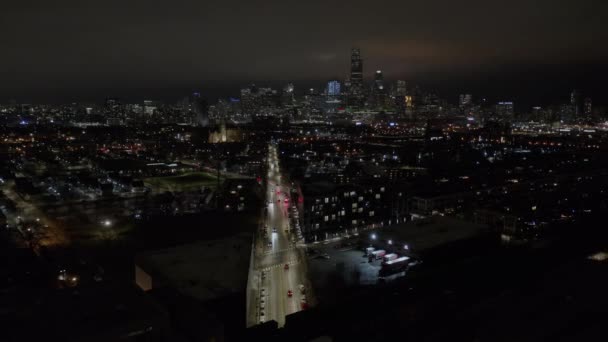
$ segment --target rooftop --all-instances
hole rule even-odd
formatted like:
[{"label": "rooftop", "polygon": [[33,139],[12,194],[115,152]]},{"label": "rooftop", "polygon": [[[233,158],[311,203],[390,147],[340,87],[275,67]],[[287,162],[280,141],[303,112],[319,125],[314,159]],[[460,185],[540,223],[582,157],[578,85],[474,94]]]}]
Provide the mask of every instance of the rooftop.
[{"label": "rooftop", "polygon": [[203,301],[214,299],[246,290],[248,272],[251,252],[252,238],[250,234],[242,233],[227,238],[209,241],[204,241],[151,252],[136,257],[136,264],[152,277],[156,285],[160,283],[174,288],[182,293]]},{"label": "rooftop", "polygon": [[433,216],[428,218],[395,225],[381,229],[376,233],[380,241],[390,239],[394,241],[406,243],[418,252],[435,248],[441,245],[457,241],[465,240],[476,236],[486,231],[486,226],[484,225],[458,219],[453,217]]}]

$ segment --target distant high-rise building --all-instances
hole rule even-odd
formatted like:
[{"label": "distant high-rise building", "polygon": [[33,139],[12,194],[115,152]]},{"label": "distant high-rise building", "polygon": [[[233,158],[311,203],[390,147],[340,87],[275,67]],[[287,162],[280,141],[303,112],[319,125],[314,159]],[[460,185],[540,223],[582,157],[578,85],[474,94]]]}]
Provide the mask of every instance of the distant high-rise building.
[{"label": "distant high-rise building", "polygon": [[543,122],[543,108],[539,106],[533,106],[530,115],[529,120],[537,122]]},{"label": "distant high-rise building", "polygon": [[576,115],[575,108],[576,107],[571,104],[563,104],[558,108],[556,116],[558,120],[564,123],[571,123],[576,121]]},{"label": "distant high-rise building", "polygon": [[239,102],[241,107],[241,111],[244,116],[252,116],[256,112],[257,108],[254,96],[250,88],[244,88],[240,90],[240,100]]},{"label": "distant high-rise building", "polygon": [[340,82],[336,80],[328,81],[325,91],[325,99],[321,104],[323,112],[328,113],[333,113],[337,112],[341,105],[340,97],[341,93],[341,86]]},{"label": "distant high-rise building", "polygon": [[329,81],[327,85],[327,95],[330,96],[340,96],[341,92],[341,86],[340,82],[336,80],[331,80],[333,81]]},{"label": "distant high-rise building", "polygon": [[579,91],[575,89],[575,90],[572,91],[570,95],[570,101],[571,105],[576,105],[580,97],[580,95]]},{"label": "distant high-rise building", "polygon": [[105,105],[106,103],[106,107],[113,108],[120,105],[121,104],[119,99],[117,98],[106,98]]},{"label": "distant high-rise building", "polygon": [[371,89],[371,95],[370,99],[371,105],[377,109],[382,109],[386,107],[387,103],[387,94],[384,83],[384,78],[381,70],[377,70],[374,75],[374,82]]},{"label": "distant high-rise building", "polygon": [[288,106],[296,104],[295,103],[295,93],[294,95],[295,88],[293,84],[292,83],[288,83],[283,89],[282,93],[281,94],[281,104],[284,105]]},{"label": "distant high-rise building", "polygon": [[349,105],[355,106],[359,106],[363,105],[364,99],[363,76],[363,61],[361,57],[360,50],[357,48],[353,48],[351,52],[351,63],[349,83],[349,87],[348,91],[349,95],[348,99]]},{"label": "distant high-rise building", "polygon": [[405,114],[406,102],[407,90],[407,86],[406,81],[398,80],[394,89],[393,93],[396,111],[401,115]]},{"label": "distant high-rise building", "polygon": [[196,116],[196,122],[198,126],[205,127],[209,127],[209,107],[206,101],[202,98],[200,93],[196,92],[193,93],[191,98],[192,108],[193,111]]},{"label": "distant high-rise building", "polygon": [[407,94],[407,85],[406,81],[400,80],[399,80],[396,82],[395,93],[396,96],[406,96]]},{"label": "distant high-rise building", "polygon": [[154,101],[150,100],[144,100],[144,105],[143,110],[145,114],[150,115],[154,114],[155,110],[156,112],[157,107]]},{"label": "distant high-rise building", "polygon": [[351,70],[350,75],[351,85],[355,88],[360,88],[355,90],[361,91],[363,82],[363,63],[360,52],[359,48],[353,48],[351,52]]},{"label": "distant high-rise building", "polygon": [[586,117],[590,117],[592,114],[592,99],[588,97],[584,99],[584,113]]},{"label": "distant high-rise building", "polygon": [[473,99],[471,94],[461,94],[459,97],[459,106],[462,108],[471,106],[473,103]]},{"label": "distant high-rise building", "polygon": [[279,106],[281,102],[287,104],[285,98],[293,96],[293,92],[289,90],[294,88],[288,85],[281,93],[271,88],[263,87],[258,87],[255,85],[250,86],[252,87],[241,89],[241,107],[243,112],[246,116],[257,117],[275,116],[275,111]]},{"label": "distant high-rise building", "polygon": [[496,109],[496,113],[497,119],[501,121],[505,121],[509,122],[513,120],[514,116],[514,106],[513,102],[509,101],[504,101],[502,102],[498,102],[495,109]]},{"label": "distant high-rise building", "polygon": [[288,83],[283,89],[284,92],[289,93],[293,93],[295,88],[293,84],[294,83]]},{"label": "distant high-rise building", "polygon": [[574,112],[577,117],[581,114],[581,94],[579,90],[575,89],[571,92],[570,97],[570,103],[574,108]]},{"label": "distant high-rise building", "polygon": [[383,74],[381,70],[377,70],[374,76],[374,81],[373,90],[377,92],[382,91],[384,91],[384,79]]}]

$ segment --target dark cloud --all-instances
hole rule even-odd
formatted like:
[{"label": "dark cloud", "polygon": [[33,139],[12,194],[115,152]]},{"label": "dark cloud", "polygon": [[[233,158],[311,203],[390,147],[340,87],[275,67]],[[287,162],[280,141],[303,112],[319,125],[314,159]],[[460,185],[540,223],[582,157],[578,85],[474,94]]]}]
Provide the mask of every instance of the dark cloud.
[{"label": "dark cloud", "polygon": [[365,1],[274,1],[113,1],[14,1],[3,5],[0,15],[0,91],[6,96],[17,96],[29,92],[43,92],[52,88],[57,92],[91,88],[122,88],[177,87],[198,84],[236,83],[251,80],[283,80],[306,81],[345,77],[347,72],[349,48],[356,45],[362,48],[367,70],[383,69],[389,77],[422,78],[437,72],[457,73],[469,70],[496,70],[497,66],[539,66],[601,64],[608,55],[608,24],[608,6],[605,1],[582,0],[491,1],[487,0]]}]

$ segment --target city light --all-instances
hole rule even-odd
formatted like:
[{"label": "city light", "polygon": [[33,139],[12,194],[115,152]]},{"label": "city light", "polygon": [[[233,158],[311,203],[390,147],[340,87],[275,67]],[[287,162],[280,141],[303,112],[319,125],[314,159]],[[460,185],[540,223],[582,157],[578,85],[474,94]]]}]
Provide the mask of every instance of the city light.
[{"label": "city light", "polygon": [[[608,158],[608,107],[606,98],[590,99],[597,89],[544,95],[553,90],[534,87],[544,98],[535,100],[524,93],[530,86],[522,83],[521,93],[511,86],[507,99],[492,89],[492,80],[483,84],[489,88],[470,95],[464,83],[460,91],[443,93],[415,84],[413,79],[397,80],[409,74],[389,64],[398,56],[371,56],[377,49],[350,51],[350,60],[343,58],[347,51],[326,51],[331,63],[315,66],[313,57],[304,66],[318,82],[243,84],[237,99],[229,98],[218,89],[178,94],[147,94],[169,102],[108,97],[104,103],[91,103],[73,94],[74,102],[58,105],[13,100],[0,104],[0,227],[15,248],[6,249],[6,260],[24,261],[8,269],[8,296],[32,289],[34,298],[40,287],[73,288],[80,283],[91,298],[98,295],[114,307],[124,294],[114,296],[104,288],[134,282],[131,273],[117,273],[115,264],[120,255],[128,255],[136,264],[135,280],[144,292],[160,279],[175,279],[166,285],[179,293],[195,288],[214,302],[232,304],[221,297],[239,289],[248,300],[222,309],[241,319],[230,323],[230,316],[202,328],[220,332],[247,317],[247,326],[274,321],[279,328],[287,322],[286,316],[303,309],[301,302],[322,306],[341,303],[359,287],[385,283],[377,293],[406,293],[399,283],[410,283],[421,290],[414,303],[404,298],[384,308],[370,290],[363,303],[355,303],[363,314],[351,315],[349,305],[338,305],[334,316],[354,322],[351,325],[369,320],[371,314],[376,324],[368,329],[393,332],[406,328],[391,318],[395,312],[425,310],[427,300],[433,305],[435,291],[424,289],[426,282],[415,281],[428,264],[465,264],[486,272],[467,272],[467,283],[484,283],[470,292],[441,286],[439,293],[458,291],[460,307],[454,313],[469,313],[476,302],[527,304],[530,291],[509,288],[514,282],[488,282],[483,281],[498,274],[502,279],[522,279],[517,285],[538,287],[566,281],[560,289],[594,290],[587,276],[600,267],[588,261],[608,262],[608,249],[581,260],[578,250],[592,250],[601,244],[599,230],[593,227],[603,225],[608,200],[608,176],[605,171]],[[238,70],[254,70],[257,76],[279,66],[286,76],[296,74],[281,67],[302,62],[302,56],[315,57],[321,49],[280,56],[290,63],[256,69],[255,61],[264,59],[270,45],[241,44],[239,63],[229,67],[238,74]],[[45,257],[47,251],[69,251],[65,258],[44,258],[52,283],[39,277],[22,277],[22,274],[39,274],[39,263],[30,263],[28,255]],[[524,265],[532,248],[535,268],[558,270],[539,283],[528,267],[500,267],[511,260]],[[92,317],[101,317],[100,325],[121,324],[91,305]],[[438,279],[449,279],[457,271],[449,268],[432,268]],[[33,301],[15,301],[8,313],[25,304],[27,311],[36,312]],[[287,28],[315,21],[299,11],[292,12],[300,18]],[[93,95],[97,100],[122,91],[115,87]],[[497,247],[507,250],[509,258],[504,253],[474,253],[479,250]],[[162,310],[141,324],[163,322]],[[35,317],[68,326],[46,312]],[[61,310],[68,310],[77,299],[64,297]],[[425,316],[420,327],[444,323]],[[301,282],[315,291],[305,293],[293,286]],[[599,37],[575,34],[599,46]],[[254,13],[235,13],[234,24]],[[27,94],[2,94],[2,98],[25,98]],[[568,298],[567,291],[555,290],[556,298]],[[327,293],[344,297],[325,303]],[[230,83],[249,75],[230,75]],[[575,249],[557,242],[576,241]],[[464,254],[452,246],[474,249]],[[9,56],[28,56],[17,51],[9,51]],[[150,42],[164,42],[149,34]],[[425,329],[416,329],[415,335],[428,333]],[[335,20],[354,21],[350,15]],[[573,315],[581,310],[572,302]],[[495,293],[507,293],[496,302]],[[171,70],[154,70],[168,76]],[[338,330],[349,326],[338,321]],[[107,331],[123,331],[108,325]],[[579,29],[567,27],[556,33]],[[453,35],[464,41],[468,35]],[[463,315],[473,321],[478,315]],[[106,331],[91,330],[106,336]],[[38,278],[43,282],[30,286]]]}]

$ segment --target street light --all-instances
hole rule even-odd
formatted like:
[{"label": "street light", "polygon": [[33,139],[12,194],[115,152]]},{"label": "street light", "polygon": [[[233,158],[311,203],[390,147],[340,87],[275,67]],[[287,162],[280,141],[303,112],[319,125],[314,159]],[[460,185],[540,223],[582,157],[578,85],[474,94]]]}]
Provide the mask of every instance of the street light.
[{"label": "street light", "polygon": [[376,239],[376,234],[371,234],[371,239],[374,240]]},{"label": "street light", "polygon": [[392,245],[392,240],[388,240],[388,244],[391,245]]},{"label": "street light", "polygon": [[405,250],[409,250],[409,246],[406,244],[405,243],[404,248]]},{"label": "street light", "polygon": [[113,223],[109,220],[107,218],[104,222],[103,220],[103,225],[106,227],[110,227],[112,224]]}]

